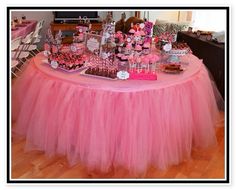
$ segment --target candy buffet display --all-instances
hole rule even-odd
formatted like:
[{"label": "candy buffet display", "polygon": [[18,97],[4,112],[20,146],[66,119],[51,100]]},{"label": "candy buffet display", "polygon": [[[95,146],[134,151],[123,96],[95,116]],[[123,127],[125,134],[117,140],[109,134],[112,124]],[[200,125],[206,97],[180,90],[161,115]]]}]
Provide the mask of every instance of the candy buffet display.
[{"label": "candy buffet display", "polygon": [[[90,33],[88,25],[81,24],[76,27],[77,31],[73,34],[73,44],[61,45],[61,40],[62,36],[60,32],[53,38],[52,34],[48,32],[46,44],[49,47],[45,49],[49,62],[53,68],[60,68],[69,72],[83,69],[80,74],[88,76],[109,79],[119,79],[124,80],[128,79],[149,80],[157,80],[157,71],[159,70],[168,73],[178,73],[184,70],[181,66],[179,56],[181,56],[192,52],[186,43],[175,42],[175,38],[174,34],[168,32],[164,32],[160,35],[152,39],[152,22],[146,21],[143,23],[132,25],[127,34],[123,33],[120,31],[115,32],[115,24],[110,13],[103,22],[103,31],[99,34]],[[152,40],[156,46],[160,51],[153,49]],[[164,57],[167,57],[164,62]]]}]

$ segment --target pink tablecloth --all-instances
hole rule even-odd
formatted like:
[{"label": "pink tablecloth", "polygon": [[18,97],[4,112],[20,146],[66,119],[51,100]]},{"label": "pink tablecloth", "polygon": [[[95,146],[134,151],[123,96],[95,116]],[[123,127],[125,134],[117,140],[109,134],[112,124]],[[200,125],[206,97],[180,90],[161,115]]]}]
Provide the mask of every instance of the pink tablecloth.
[{"label": "pink tablecloth", "polygon": [[31,32],[34,31],[37,23],[37,21],[33,20],[29,20],[28,22],[30,23],[27,23],[23,24],[27,26],[20,27],[16,26],[17,29],[13,31],[11,31],[11,39],[14,39],[20,36],[24,37]]},{"label": "pink tablecloth", "polygon": [[190,63],[182,74],[175,75],[159,73],[157,81],[142,81],[136,80],[118,81],[101,80],[82,76],[78,73],[71,74],[54,70],[41,61],[45,59],[41,53],[33,59],[26,70],[13,86],[13,101],[12,108],[13,118],[16,122],[15,132],[26,137],[26,149],[44,150],[48,155],[61,154],[66,155],[70,164],[83,163],[91,169],[95,168],[106,172],[110,167],[122,166],[135,173],[143,172],[151,165],[163,169],[189,158],[193,147],[208,147],[216,143],[214,124],[216,116],[218,112],[210,80],[207,72],[201,61],[193,55],[183,56],[182,61]]}]

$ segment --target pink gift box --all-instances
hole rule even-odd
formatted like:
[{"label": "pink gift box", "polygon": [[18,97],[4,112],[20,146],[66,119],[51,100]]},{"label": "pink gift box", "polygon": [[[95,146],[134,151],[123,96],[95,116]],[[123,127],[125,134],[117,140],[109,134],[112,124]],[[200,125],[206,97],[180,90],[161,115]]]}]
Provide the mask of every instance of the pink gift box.
[{"label": "pink gift box", "polygon": [[131,79],[138,80],[157,80],[157,76],[156,74],[148,73],[136,73],[132,72],[128,74],[131,74],[129,75],[129,79],[133,80]]}]

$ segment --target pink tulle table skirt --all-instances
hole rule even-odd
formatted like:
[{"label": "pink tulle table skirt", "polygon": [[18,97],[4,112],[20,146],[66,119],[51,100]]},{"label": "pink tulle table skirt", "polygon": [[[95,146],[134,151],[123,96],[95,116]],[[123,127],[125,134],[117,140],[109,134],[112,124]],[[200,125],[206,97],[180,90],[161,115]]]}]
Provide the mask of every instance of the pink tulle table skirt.
[{"label": "pink tulle table skirt", "polygon": [[37,24],[37,21],[35,20],[30,20],[29,22],[28,20],[26,24],[22,23],[26,26],[20,27],[15,26],[18,28],[16,30],[12,31],[11,32],[11,39],[14,39],[20,36],[24,37],[31,32],[34,31]]},{"label": "pink tulle table skirt", "polygon": [[142,81],[136,80],[118,81],[105,80],[83,76],[78,73],[68,73],[53,69],[42,61],[46,58],[40,53],[30,63],[20,78],[16,80],[12,88],[12,118],[16,125],[13,129],[15,133],[26,137],[26,150],[43,150],[47,154],[52,155],[59,154],[66,155],[70,164],[82,163],[91,169],[98,169],[105,172],[111,167],[123,167],[134,173],[145,172],[150,165],[160,169],[164,169],[173,164],[177,164],[186,159],[190,158],[192,147],[198,147],[205,148],[216,144],[214,125],[218,110],[208,73],[201,61],[193,55],[182,56],[182,61],[188,64],[185,71],[181,74],[173,74],[159,73],[157,81]]}]

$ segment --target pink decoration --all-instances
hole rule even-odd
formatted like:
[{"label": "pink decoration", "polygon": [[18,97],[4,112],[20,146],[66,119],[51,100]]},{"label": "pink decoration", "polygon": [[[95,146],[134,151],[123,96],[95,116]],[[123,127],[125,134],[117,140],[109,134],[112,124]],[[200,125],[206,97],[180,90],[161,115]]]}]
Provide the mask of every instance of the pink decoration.
[{"label": "pink decoration", "polygon": [[136,45],[135,48],[136,51],[141,51],[142,49],[143,48],[139,45]]},{"label": "pink decoration", "polygon": [[146,42],[147,43],[144,43],[143,47],[146,48],[150,48],[150,43]]},{"label": "pink decoration", "polygon": [[131,43],[128,43],[126,47],[127,49],[131,50],[132,48],[132,47]]},{"label": "pink decoration", "polygon": [[134,34],[135,32],[135,30],[134,29],[130,29],[129,32],[130,34]]},{"label": "pink decoration", "polygon": [[141,33],[138,31],[137,30],[134,34],[134,36],[141,36]]},{"label": "pink decoration", "polygon": [[142,30],[141,29],[140,34],[141,36],[145,36],[147,34]]},{"label": "pink decoration", "polygon": [[158,80],[154,81],[132,80],[114,82],[81,76],[76,73],[64,73],[47,67],[41,62],[45,58],[42,53],[35,55],[20,77],[16,79],[12,87],[12,120],[15,124],[13,128],[14,134],[26,137],[26,150],[40,150],[49,155],[61,154],[66,156],[70,164],[82,163],[90,169],[96,169],[106,172],[112,167],[122,166],[136,175],[146,171],[151,166],[163,169],[178,164],[191,157],[192,149],[198,147],[205,148],[216,144],[215,123],[218,111],[212,86],[208,73],[201,61],[192,54],[182,57],[181,61],[190,63],[186,71],[179,75],[158,74]]},{"label": "pink decoration", "polygon": [[156,74],[148,73],[136,73],[132,72],[131,74],[130,72],[129,79],[133,80],[131,79],[136,80],[157,80],[157,75]]}]

